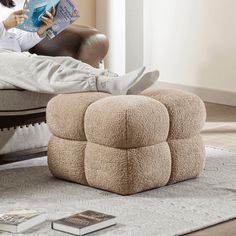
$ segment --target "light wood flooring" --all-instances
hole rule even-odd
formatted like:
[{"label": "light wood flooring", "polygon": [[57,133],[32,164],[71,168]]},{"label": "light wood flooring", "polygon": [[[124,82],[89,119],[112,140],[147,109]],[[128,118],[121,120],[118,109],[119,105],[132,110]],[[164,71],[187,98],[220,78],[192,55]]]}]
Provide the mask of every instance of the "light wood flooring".
[{"label": "light wood flooring", "polygon": [[[207,122],[202,133],[205,144],[208,145],[222,148],[223,149],[232,151],[236,153],[236,107],[232,107],[228,106],[206,103],[207,111]],[[236,236],[236,219],[231,221],[214,226],[194,233],[188,234],[190,236]]]}]

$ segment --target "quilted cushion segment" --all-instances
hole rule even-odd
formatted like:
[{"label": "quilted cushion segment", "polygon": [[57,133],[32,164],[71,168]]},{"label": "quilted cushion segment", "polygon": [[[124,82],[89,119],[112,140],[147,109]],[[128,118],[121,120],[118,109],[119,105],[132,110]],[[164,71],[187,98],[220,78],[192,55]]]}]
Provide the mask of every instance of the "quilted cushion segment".
[{"label": "quilted cushion segment", "polygon": [[104,97],[111,96],[105,93],[100,93],[92,92],[90,93],[77,93],[73,94],[59,95],[54,98],[48,103],[47,110],[47,123],[52,133],[58,137],[64,138],[72,140],[86,141],[86,136],[84,130],[84,116],[87,109],[89,105]]},{"label": "quilted cushion segment", "polygon": [[203,144],[202,139],[200,135],[197,135],[197,136],[187,139],[171,140],[168,142],[169,144],[172,160],[172,171],[171,176],[169,182],[169,184],[171,184],[183,181],[187,179],[195,178],[201,174],[205,165],[205,148]]},{"label": "quilted cushion segment", "polygon": [[169,117],[167,109],[159,102],[147,97],[141,96],[118,96],[114,97],[112,96],[100,100],[90,105],[87,110],[85,116],[85,131],[88,141],[94,143],[116,148],[135,148],[149,146],[157,144],[166,141],[169,131]]},{"label": "quilted cushion segment", "polygon": [[135,193],[167,185],[171,172],[171,157],[169,148],[167,143],[163,143],[152,146],[145,147],[125,150],[121,149],[113,148],[91,143],[88,143],[85,155],[85,171],[87,180],[89,185],[94,187],[121,194],[126,195]]},{"label": "quilted cushion segment", "polygon": [[53,175],[59,177],[57,178],[63,179],[81,184],[87,185],[87,181],[85,175],[84,162],[85,150],[87,142],[76,141],[63,139],[53,136],[49,142],[48,155],[49,156],[48,160],[49,168]]},{"label": "quilted cushion segment", "polygon": [[174,89],[158,89],[158,90],[154,88],[146,90],[141,94],[153,98],[165,105],[168,110],[170,118],[170,131],[168,139],[180,139],[189,138],[198,134],[202,129],[206,119],[206,111],[205,106],[202,100],[198,96],[189,93]]}]

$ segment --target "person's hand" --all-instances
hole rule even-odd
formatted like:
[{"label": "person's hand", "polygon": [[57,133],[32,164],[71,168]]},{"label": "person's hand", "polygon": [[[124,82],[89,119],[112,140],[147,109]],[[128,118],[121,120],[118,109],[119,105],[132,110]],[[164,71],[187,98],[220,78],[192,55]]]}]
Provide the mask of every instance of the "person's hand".
[{"label": "person's hand", "polygon": [[53,26],[54,22],[54,18],[56,11],[54,7],[52,11],[53,12],[48,12],[47,10],[46,15],[48,16],[42,16],[41,19],[43,23],[42,25],[37,32],[40,37],[43,37],[46,31]]},{"label": "person's hand", "polygon": [[6,30],[8,30],[12,28],[14,28],[24,23],[27,18],[28,18],[25,14],[25,10],[17,10],[19,11],[14,11],[16,12],[11,13],[7,19],[3,21],[4,27],[5,25]]}]

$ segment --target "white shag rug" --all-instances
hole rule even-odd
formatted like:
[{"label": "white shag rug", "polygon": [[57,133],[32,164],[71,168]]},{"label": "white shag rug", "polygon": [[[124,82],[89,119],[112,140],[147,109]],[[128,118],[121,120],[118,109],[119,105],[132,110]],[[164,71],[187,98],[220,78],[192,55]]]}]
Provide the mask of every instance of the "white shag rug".
[{"label": "white shag rug", "polygon": [[[210,226],[231,219],[236,218],[236,154],[218,149],[207,147],[207,159],[205,171],[200,178],[130,196],[125,197],[99,190],[55,179],[51,176],[46,165],[46,158],[37,159],[9,165],[0,166],[0,212],[4,212],[13,209],[26,208],[46,211],[48,215],[48,221],[26,232],[24,235],[67,235],[50,229],[50,220],[54,220],[60,218],[88,209],[100,211],[117,216],[117,225],[113,227],[97,232],[91,234],[91,236],[165,236],[180,235]],[[11,234],[0,232],[0,236],[11,235]]]}]

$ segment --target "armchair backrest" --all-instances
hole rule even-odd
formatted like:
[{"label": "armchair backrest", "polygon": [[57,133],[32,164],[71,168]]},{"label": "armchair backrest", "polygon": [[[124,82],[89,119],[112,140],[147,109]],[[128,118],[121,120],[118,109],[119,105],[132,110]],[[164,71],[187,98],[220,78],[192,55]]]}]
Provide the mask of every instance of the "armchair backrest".
[{"label": "armchair backrest", "polygon": [[70,56],[76,59],[80,60],[93,66],[98,67],[100,62],[103,60],[107,53],[109,48],[109,42],[106,36],[102,34],[96,29],[82,26],[73,25],[51,40],[49,40],[46,38],[40,43],[29,51],[32,53],[35,53],[39,55],[56,56]]}]

